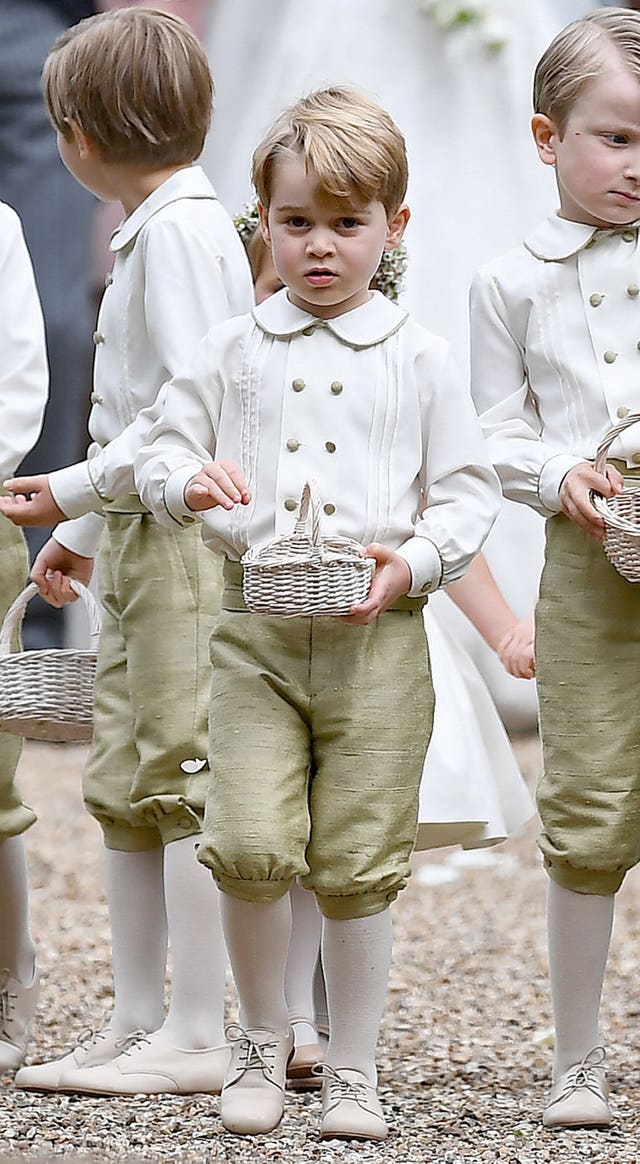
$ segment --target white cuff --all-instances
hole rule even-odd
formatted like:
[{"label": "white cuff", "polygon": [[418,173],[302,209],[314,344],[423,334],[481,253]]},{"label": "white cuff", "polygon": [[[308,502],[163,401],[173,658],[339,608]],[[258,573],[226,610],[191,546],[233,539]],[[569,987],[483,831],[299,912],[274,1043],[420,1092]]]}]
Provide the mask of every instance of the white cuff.
[{"label": "white cuff", "polygon": [[414,536],[399,547],[396,551],[407,563],[410,569],[412,578],[411,587],[408,592],[408,597],[415,598],[423,597],[437,590],[441,583],[443,570],[442,561],[435,543],[424,537]]},{"label": "white cuff", "polygon": [[54,528],[52,536],[59,544],[72,552],[84,557],[91,558],[95,557],[105,524],[104,517],[96,513],[89,513],[77,519],[61,523]]},{"label": "white cuff", "polygon": [[586,459],[569,454],[557,454],[545,462],[540,473],[538,483],[538,496],[543,507],[551,514],[559,513],[561,509],[559,494],[562,483],[568,472],[578,464],[584,464]]},{"label": "white cuff", "polygon": [[88,462],[84,461],[50,473],[48,478],[51,491],[56,503],[68,518],[76,518],[90,512],[101,512],[103,503],[93,484],[89,473]]},{"label": "white cuff", "polygon": [[195,474],[193,464],[175,470],[170,474],[165,483],[163,493],[163,501],[166,512],[180,525],[190,525],[201,519],[200,515],[189,509],[184,500],[184,491],[187,484]]}]

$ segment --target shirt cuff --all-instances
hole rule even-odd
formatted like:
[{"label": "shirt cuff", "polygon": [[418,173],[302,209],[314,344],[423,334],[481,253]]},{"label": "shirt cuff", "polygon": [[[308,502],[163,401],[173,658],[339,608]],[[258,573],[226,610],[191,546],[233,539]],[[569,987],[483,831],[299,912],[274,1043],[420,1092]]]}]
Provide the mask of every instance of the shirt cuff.
[{"label": "shirt cuff", "polygon": [[200,515],[189,509],[184,500],[184,490],[187,484],[195,474],[194,467],[191,465],[182,467],[173,471],[166,480],[163,491],[163,502],[165,510],[174,521],[183,526],[193,524],[197,521],[201,520]]},{"label": "shirt cuff", "polygon": [[60,523],[53,531],[52,535],[56,542],[72,552],[84,557],[91,558],[95,557],[104,527],[105,521],[102,515],[95,513],[89,513],[78,519]]},{"label": "shirt cuff", "polygon": [[577,465],[585,463],[586,458],[567,454],[557,454],[545,462],[540,473],[538,483],[538,495],[541,503],[548,512],[552,514],[560,513],[561,509],[559,494],[562,483],[568,472]]},{"label": "shirt cuff", "polygon": [[411,587],[407,593],[409,598],[417,598],[425,596],[437,590],[441,583],[443,571],[442,561],[435,543],[424,537],[414,536],[395,550],[408,564],[412,578]]},{"label": "shirt cuff", "polygon": [[65,515],[69,518],[78,518],[89,512],[102,511],[103,501],[92,483],[87,462],[84,461],[50,473],[49,478],[49,486],[56,503]]}]

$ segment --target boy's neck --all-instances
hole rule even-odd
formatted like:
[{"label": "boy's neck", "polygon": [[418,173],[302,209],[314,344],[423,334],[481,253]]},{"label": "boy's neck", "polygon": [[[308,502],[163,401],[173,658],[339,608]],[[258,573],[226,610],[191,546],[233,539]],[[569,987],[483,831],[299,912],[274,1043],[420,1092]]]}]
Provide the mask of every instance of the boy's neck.
[{"label": "boy's neck", "polygon": [[168,166],[152,170],[146,167],[127,164],[112,164],[112,180],[114,189],[127,217],[131,215],[150,195],[176,173],[182,170],[190,168],[191,163]]}]

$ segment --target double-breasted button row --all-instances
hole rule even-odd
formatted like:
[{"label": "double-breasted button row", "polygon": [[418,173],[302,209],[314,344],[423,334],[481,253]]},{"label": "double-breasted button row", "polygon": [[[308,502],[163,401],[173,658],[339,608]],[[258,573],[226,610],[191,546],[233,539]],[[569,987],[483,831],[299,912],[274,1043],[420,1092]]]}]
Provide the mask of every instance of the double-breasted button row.
[{"label": "double-breasted button row", "polygon": [[[294,392],[299,393],[303,391],[306,387],[306,382],[301,377],[297,377],[292,380],[291,385]],[[339,381],[333,381],[330,386],[330,390],[333,395],[340,395],[343,391],[343,384]]]},{"label": "double-breasted button row", "polygon": [[[293,453],[298,451],[301,446],[301,442],[296,438],[289,438],[286,442],[286,448],[288,451]],[[324,446],[326,451],[331,454],[335,453],[337,448],[336,444],[331,441],[326,441]]]},{"label": "double-breasted button row", "polygon": [[[298,506],[298,502],[293,498],[286,498],[283,503],[284,509],[289,512],[293,512],[297,510]],[[323,511],[328,516],[332,516],[336,511],[336,506],[332,503],[328,502],[323,505]]]}]

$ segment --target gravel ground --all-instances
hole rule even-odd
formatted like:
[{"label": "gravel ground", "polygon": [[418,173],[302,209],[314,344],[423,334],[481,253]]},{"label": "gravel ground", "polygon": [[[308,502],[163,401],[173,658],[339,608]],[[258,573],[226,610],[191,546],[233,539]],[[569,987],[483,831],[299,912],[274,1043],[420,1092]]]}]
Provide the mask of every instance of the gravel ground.
[{"label": "gravel ground", "polygon": [[[519,840],[476,855],[445,850],[416,859],[415,876],[395,907],[395,960],[380,1049],[380,1092],[393,1132],[385,1145],[321,1144],[317,1137],[320,1105],[317,1094],[289,1097],[281,1129],[268,1138],[242,1140],[224,1133],[217,1117],[218,1099],[208,1097],[107,1099],[36,1095],[16,1090],[7,1078],[0,1112],[1,1160],[150,1161],[305,1162],[460,1164],[464,1162],[640,1164],[640,1065],[636,1052],[640,994],[636,955],[640,916],[640,880],[629,877],[620,895],[602,1019],[615,1107],[615,1123],[611,1132],[546,1133],[539,1122],[547,1089],[551,1057],[550,1014],[544,941],[545,878],[539,867],[533,823]],[[28,744],[21,767],[25,799],[35,806],[41,820],[28,835],[32,880],[32,910],[43,978],[41,1001],[30,1052],[32,1062],[64,1052],[89,1026],[97,1027],[108,1012],[111,986],[106,908],[103,895],[99,829],[83,812],[79,788],[84,749],[63,745]],[[515,746],[528,779],[533,783],[539,763],[538,741],[528,738]]]}]

